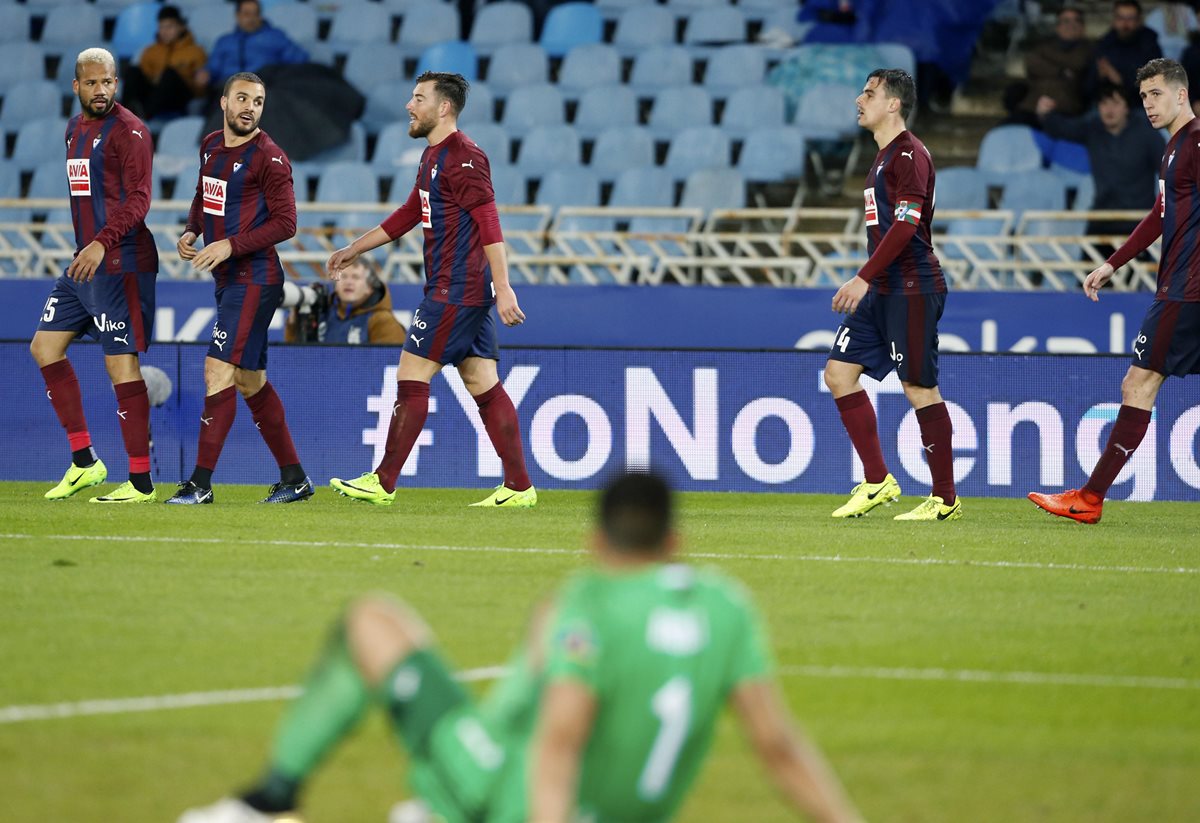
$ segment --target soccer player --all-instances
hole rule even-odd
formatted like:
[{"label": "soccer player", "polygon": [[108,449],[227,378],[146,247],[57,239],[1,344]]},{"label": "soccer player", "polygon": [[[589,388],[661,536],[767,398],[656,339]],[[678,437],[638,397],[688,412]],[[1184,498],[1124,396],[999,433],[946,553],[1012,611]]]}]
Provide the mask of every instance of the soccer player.
[{"label": "soccer player", "polygon": [[119,424],[129,460],[129,479],[109,493],[92,498],[94,503],[137,503],[157,500],[150,472],[149,443],[149,402],[139,363],[138,353],[147,351],[152,336],[158,257],[154,239],[144,223],[150,202],[153,147],[150,132],[140,120],[116,101],[118,80],[114,57],[102,48],[88,48],[77,55],[73,90],[81,103],[81,113],[70,119],[65,136],[66,166],[77,252],[48,298],[29,350],[43,374],[49,399],[67,435],[73,460],[59,484],[45,494],[45,499],[62,500],[107,480],[107,469],[94,450],[84,414],[79,384],[66,350],[74,339],[86,333],[99,339],[116,396]]},{"label": "soccer player", "polygon": [[1118,269],[1163,237],[1155,298],[1145,316],[1133,345],[1133,360],[1121,384],[1122,404],[1105,447],[1084,488],[1055,494],[1029,493],[1029,500],[1051,514],[1090,524],[1099,522],[1107,492],[1144,437],[1150,423],[1155,399],[1166,377],[1200,373],[1200,257],[1194,241],[1200,229],[1200,213],[1193,204],[1200,185],[1200,125],[1189,103],[1187,74],[1178,62],[1160,57],[1144,64],[1137,72],[1140,96],[1152,127],[1167,130],[1170,135],[1159,170],[1159,194],[1153,207],[1120,248],[1084,279],[1084,294],[1097,302],[1099,291]]},{"label": "soccer player", "polygon": [[[296,234],[296,213],[290,163],[286,155],[259,126],[267,92],[259,76],[244,71],[228,78],[219,104],[225,115],[223,128],[202,139],[200,174],[186,228],[176,247],[182,260],[191,260],[194,270],[212,273],[216,282],[217,314],[205,363],[206,398],[201,419],[197,460],[193,474],[167,502],[174,504],[212,504],[212,475],[236,413],[236,393],[241,393],[263,438],[280,468],[280,478],[260,503],[292,503],[312,497],[315,488],[301,466],[287,423],[283,404],[266,376],[268,327],[282,295],[283,271],[274,246]],[[194,244],[201,233],[205,239],[204,249],[197,250]]]},{"label": "soccer player", "polygon": [[396,480],[427,418],[431,379],[446,365],[454,365],[475,401],[489,437],[502,463],[505,481],[486,498],[471,506],[528,508],[536,505],[537,495],[526,470],[518,416],[497,374],[499,351],[491,307],[494,302],[503,324],[517,326],[525,319],[511,286],[487,157],[479,147],[457,129],[457,119],[466,103],[469,83],[459,74],[426,72],[419,76],[407,107],[410,118],[409,136],[428,140],[420,162],[416,182],[406,202],[380,224],[331,256],[326,267],[333,280],[361,254],[400,237],[419,224],[424,228],[425,297],[413,317],[399,361],[397,395],[383,457],[377,469],[352,480],[333,478],[330,485],[344,496],[377,505],[390,505],[395,499]]},{"label": "soccer player", "polygon": [[656,476],[628,474],[612,483],[600,497],[597,532],[592,542],[597,567],[575,574],[535,616],[506,676],[478,706],[463,690],[434,646],[431,630],[411,609],[395,601],[372,596],[351,606],[337,626],[296,702],[285,713],[263,778],[243,796],[184,814],[179,823],[257,823],[294,819],[300,791],[325,756],[356,727],[372,702],[383,708],[413,760],[409,781],[437,820],[453,823],[472,821],[667,821],[676,813],[707,752],[721,707],[731,705],[771,777],[792,806],[819,821],[856,821],[860,818],[822,757],[796,727],[774,681],[761,622],[744,589],[721,573],[677,563],[670,491]]},{"label": "soccer player", "polygon": [[850,500],[831,514],[834,518],[858,517],[899,498],[902,490],[883,459],[874,409],[859,380],[862,373],[880,381],[894,368],[915,411],[932,480],[931,495],[912,511],[896,516],[895,520],[952,520],[962,517],[962,505],[956,494],[953,473],[952,424],[938,387],[938,321],[943,312],[947,287],[931,244],[931,226],[934,208],[935,171],[929,151],[904,125],[915,102],[915,83],[907,71],[883,68],[872,72],[856,102],[859,124],[871,131],[880,149],[867,176],[864,192],[869,259],[860,272],[836,292],[831,308],[848,316],[838,329],[823,376],[835,400],[845,428],[864,467],[865,481],[854,487]]}]

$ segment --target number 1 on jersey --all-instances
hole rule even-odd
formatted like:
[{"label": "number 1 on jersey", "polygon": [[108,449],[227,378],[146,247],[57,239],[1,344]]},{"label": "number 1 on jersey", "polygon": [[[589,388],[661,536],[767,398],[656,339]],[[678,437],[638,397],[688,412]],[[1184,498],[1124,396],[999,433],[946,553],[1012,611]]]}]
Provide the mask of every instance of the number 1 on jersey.
[{"label": "number 1 on jersey", "polygon": [[661,724],[638,782],[638,793],[644,800],[655,800],[665,791],[689,731],[692,714],[692,686],[687,677],[680,675],[668,681],[652,696],[651,709]]}]

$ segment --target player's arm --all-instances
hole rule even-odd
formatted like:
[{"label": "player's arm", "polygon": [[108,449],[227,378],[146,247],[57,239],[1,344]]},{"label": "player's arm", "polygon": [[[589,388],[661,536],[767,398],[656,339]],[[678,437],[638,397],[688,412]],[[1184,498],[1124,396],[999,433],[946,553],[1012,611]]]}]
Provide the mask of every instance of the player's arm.
[{"label": "player's arm", "polygon": [[774,682],[766,678],[744,681],[731,692],[730,701],[756,753],[777,786],[793,806],[812,819],[821,823],[856,823],[863,819],[846,795],[834,773],[820,753],[797,727],[782,699]]},{"label": "player's arm", "polygon": [[532,747],[532,767],[530,771],[530,796],[529,819],[532,823],[568,823],[572,819],[583,751],[591,734],[598,702],[589,687],[575,679],[565,678],[550,683],[543,694],[539,715],[539,721]]},{"label": "player's arm", "polygon": [[354,240],[351,244],[335,251],[327,262],[327,274],[332,279],[338,279],[342,270],[353,263],[356,258],[361,254],[398,239],[411,230],[421,221],[421,214],[419,190],[414,186],[405,202],[377,226]]},{"label": "player's arm", "polygon": [[239,233],[209,244],[192,260],[193,268],[198,271],[211,271],[230,257],[239,257],[267,249],[294,236],[296,232],[296,207],[290,164],[285,156],[267,157],[260,155],[262,172],[260,184],[267,207],[268,217],[262,224],[248,231]]},{"label": "player's arm", "polygon": [[1098,292],[1112,277],[1116,270],[1127,263],[1151,245],[1162,233],[1163,224],[1162,213],[1162,194],[1156,200],[1150,212],[1139,223],[1124,244],[1111,255],[1106,262],[1089,273],[1085,279],[1083,287],[1086,296],[1094,302],[1098,302]]},{"label": "player's arm", "polygon": [[153,151],[148,130],[144,129],[140,137],[127,130],[117,130],[113,137],[112,150],[116,152],[121,161],[121,186],[126,195],[125,202],[108,204],[105,224],[90,243],[81,250],[68,266],[67,276],[78,281],[90,280],[103,262],[106,251],[118,245],[123,237],[146,218],[150,204],[151,170]]},{"label": "player's arm", "polygon": [[505,246],[494,199],[490,199],[472,209],[470,213],[479,230],[484,252],[490,268],[495,295],[497,310],[503,323],[508,326],[518,325],[525,320],[525,316],[519,306],[515,292],[510,283]]}]

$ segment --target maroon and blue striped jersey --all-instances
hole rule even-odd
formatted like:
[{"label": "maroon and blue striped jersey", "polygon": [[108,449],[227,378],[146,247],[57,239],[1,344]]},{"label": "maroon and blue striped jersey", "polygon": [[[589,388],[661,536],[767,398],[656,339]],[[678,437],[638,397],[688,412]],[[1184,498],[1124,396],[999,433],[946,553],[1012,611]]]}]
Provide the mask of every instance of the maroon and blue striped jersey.
[{"label": "maroon and blue striped jersey", "polygon": [[425,294],[434,301],[469,306],[487,306],[495,302],[491,270],[485,254],[479,226],[472,214],[475,209],[494,201],[489,162],[483,150],[460,131],[455,131],[439,143],[424,149],[413,190],[404,205],[383,221],[380,226],[394,241],[419,224],[424,228]]},{"label": "maroon and blue striped jersey", "polygon": [[1162,223],[1162,241],[1160,262],[1157,277],[1156,299],[1181,302],[1200,302],[1200,118],[1191,120],[1177,131],[1167,143],[1160,168],[1158,208]]},{"label": "maroon and blue striped jersey", "polygon": [[213,274],[219,286],[235,284],[275,285],[284,282],[284,272],[274,245],[294,236],[296,231],[296,209],[290,162],[286,155],[263,130],[252,139],[236,147],[225,147],[222,130],[206,135],[200,144],[201,167],[186,230],[203,236],[206,245],[225,239],[230,240],[232,256],[215,268]]},{"label": "maroon and blue striped jersey", "polygon": [[104,117],[92,120],[78,114],[69,121],[65,135],[67,174],[77,253],[95,239],[102,244],[106,251],[96,275],[158,272],[158,255],[153,236],[144,223],[150,206],[153,147],[151,134],[142,121],[117,102]]},{"label": "maroon and blue striped jersey", "polygon": [[946,292],[946,284],[931,242],[931,227],[934,209],[935,173],[931,156],[921,141],[906,129],[879,151],[866,178],[864,192],[865,222],[868,240],[868,253],[873,255],[887,232],[895,222],[902,221],[916,225],[916,231],[902,250],[890,261],[884,261],[883,271],[871,281],[871,288],[882,294],[929,294]]}]

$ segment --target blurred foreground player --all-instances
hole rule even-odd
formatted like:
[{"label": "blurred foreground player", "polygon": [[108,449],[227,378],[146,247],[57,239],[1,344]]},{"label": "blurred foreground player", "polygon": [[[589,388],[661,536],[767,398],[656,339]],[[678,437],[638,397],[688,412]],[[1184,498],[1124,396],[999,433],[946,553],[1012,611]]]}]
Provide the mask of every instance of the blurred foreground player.
[{"label": "blurred foreground player", "polygon": [[[256,426],[279,466],[281,480],[272,486],[262,503],[292,503],[312,497],[315,488],[300,464],[280,399],[266,376],[268,328],[282,294],[284,273],[274,246],[294,236],[296,228],[295,196],[288,157],[259,126],[267,94],[261,78],[251,73],[236,73],[227,80],[220,103],[225,116],[222,130],[207,135],[200,144],[201,169],[186,229],[177,244],[177,252],[198,271],[214,274],[217,312],[204,369],[206,396],[201,419],[196,467],[168,504],[212,504],[212,475],[236,414],[236,396],[240,392],[251,412]],[[206,241],[202,251],[193,246],[201,233]]]},{"label": "blurred foreground player", "polygon": [[888,470],[882,454],[875,412],[859,378],[863,373],[882,381],[894,368],[916,415],[932,480],[931,495],[911,512],[894,517],[898,520],[944,521],[961,518],[963,510],[954,485],[951,419],[938,387],[938,323],[944,308],[947,289],[931,240],[935,182],[933,162],[924,145],[906,128],[905,121],[916,100],[913,77],[899,68],[873,71],[856,101],[859,125],[872,132],[879,151],[868,173],[864,190],[869,259],[860,272],[835,293],[832,310],[848,314],[838,330],[823,374],[865,473],[865,481],[854,487],[850,500],[831,514],[835,518],[858,517],[901,496],[900,486]]},{"label": "blurred foreground player", "polygon": [[743,587],[721,573],[677,563],[670,491],[660,479],[645,475],[627,475],[610,485],[600,497],[598,529],[592,541],[596,567],[573,575],[533,617],[526,642],[518,649],[506,676],[479,705],[466,694],[435,647],[432,632],[416,613],[398,601],[371,596],[351,606],[337,626],[297,700],[284,715],[263,780],[243,795],[183,814],[179,823],[261,823],[296,819],[299,792],[324,758],[354,730],[371,704],[382,707],[412,759],[409,778],[429,820],[462,823],[669,821],[677,811],[706,756],[722,706],[731,706],[770,776],[793,807],[819,821],[859,821],[859,817],[823,758],[798,730],[775,684],[760,620]]},{"label": "blurred foreground player", "polygon": [[1162,242],[1155,298],[1133,343],[1133,361],[1121,384],[1122,404],[1104,449],[1084,488],[1055,494],[1029,493],[1029,499],[1051,514],[1090,524],[1100,522],[1105,495],[1146,434],[1157,394],[1166,377],[1200,373],[1200,251],[1195,244],[1200,232],[1200,210],[1194,206],[1200,191],[1200,125],[1189,103],[1187,74],[1178,62],[1160,57],[1145,64],[1137,72],[1140,96],[1152,128],[1166,128],[1170,135],[1159,170],[1159,195],[1153,207],[1122,246],[1084,280],[1084,295],[1097,302],[1099,290],[1111,279],[1115,271],[1149,247],[1161,234]]},{"label": "blurred foreground player", "polygon": [[117,415],[129,462],[129,479],[109,493],[91,499],[96,503],[139,503],[157,500],[151,477],[149,450],[149,399],[137,356],[148,349],[153,327],[158,256],[154,240],[144,222],[150,203],[153,146],[150,132],[136,116],[116,102],[118,81],[114,57],[102,48],[88,48],[77,56],[73,89],[81,104],[81,113],[70,119],[65,136],[67,173],[77,253],[48,298],[29,350],[43,373],[49,400],[68,436],[73,462],[58,485],[44,495],[48,500],[64,499],[107,480],[107,468],[94,452],[84,413],[78,381],[66,351],[73,340],[86,333],[99,339],[117,400]]},{"label": "blurred foreground player", "polygon": [[504,325],[517,326],[525,320],[510,281],[487,155],[457,128],[457,119],[466,103],[469,83],[459,74],[426,72],[419,76],[407,107],[410,117],[409,136],[429,141],[420,161],[416,182],[406,202],[379,225],[330,257],[326,268],[334,280],[363,253],[401,237],[420,223],[424,230],[425,296],[412,318],[399,363],[397,395],[382,461],[376,469],[350,481],[332,477],[330,485],[342,495],[379,506],[394,502],[396,481],[422,429],[428,412],[431,379],[446,365],[454,365],[476,403],[490,439],[502,463],[505,481],[486,498],[471,506],[526,508],[536,505],[537,495],[527,474],[517,412],[498,377],[499,346],[491,310],[493,302]]}]

